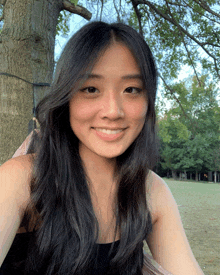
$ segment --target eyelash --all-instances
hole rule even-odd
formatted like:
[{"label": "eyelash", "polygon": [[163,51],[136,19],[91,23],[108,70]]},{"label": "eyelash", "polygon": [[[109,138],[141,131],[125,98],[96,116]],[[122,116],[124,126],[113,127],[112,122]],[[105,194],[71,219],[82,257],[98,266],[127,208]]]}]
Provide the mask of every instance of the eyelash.
[{"label": "eyelash", "polygon": [[95,94],[92,92],[93,93],[88,92],[88,89],[92,89],[90,88],[97,90],[95,87],[91,86],[90,87],[86,87],[80,90],[80,91],[85,92],[87,92],[89,94]]},{"label": "eyelash", "polygon": [[[133,87],[128,87],[124,90],[127,91],[128,89],[132,89],[137,91],[134,93],[128,92],[130,95],[130,93],[133,94],[138,94],[142,92],[142,89],[141,88]],[[96,91],[97,89],[95,87],[91,86],[90,87],[86,87],[80,90],[80,91],[85,92],[87,92],[89,94],[95,94],[95,92],[89,92],[88,90],[92,88],[92,89]]]},{"label": "eyelash", "polygon": [[[129,89],[133,89],[137,91],[134,94],[138,94],[142,92],[142,89],[141,88],[137,88],[137,87],[129,87],[125,89],[125,91]],[[132,93],[133,94],[133,93]]]}]

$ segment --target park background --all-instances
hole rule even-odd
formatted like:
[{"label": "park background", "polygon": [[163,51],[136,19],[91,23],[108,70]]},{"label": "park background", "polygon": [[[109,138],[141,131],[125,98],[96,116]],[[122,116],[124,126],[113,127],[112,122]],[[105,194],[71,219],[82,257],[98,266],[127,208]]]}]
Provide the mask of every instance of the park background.
[{"label": "park background", "polygon": [[61,51],[70,36],[90,20],[103,20],[107,22],[123,22],[130,25],[140,32],[149,44],[156,59],[159,75],[157,106],[157,119],[160,154],[160,158],[155,171],[166,180],[177,202],[186,232],[195,255],[205,273],[213,275],[220,274],[220,221],[219,217],[220,195],[219,189],[220,175],[220,95],[219,91],[220,69],[220,3],[216,0],[157,0],[153,1],[139,0],[126,1],[120,0],[106,0],[76,1],[59,0],[55,1],[45,0],[0,0],[0,137],[0,164],[9,159],[35,125],[33,118],[34,108],[43,96],[47,94],[53,78],[53,72]]}]

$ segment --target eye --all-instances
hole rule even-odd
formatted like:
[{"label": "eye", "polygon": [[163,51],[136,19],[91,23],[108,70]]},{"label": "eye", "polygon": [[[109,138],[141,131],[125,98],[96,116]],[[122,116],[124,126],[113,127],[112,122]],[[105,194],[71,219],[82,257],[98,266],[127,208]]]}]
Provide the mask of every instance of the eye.
[{"label": "eye", "polygon": [[85,92],[89,94],[93,94],[99,92],[97,91],[99,90],[94,87],[87,87],[80,90],[83,92]]},{"label": "eye", "polygon": [[127,93],[134,94],[138,94],[142,92],[142,89],[141,88],[133,87],[129,87],[125,89],[126,94]]}]

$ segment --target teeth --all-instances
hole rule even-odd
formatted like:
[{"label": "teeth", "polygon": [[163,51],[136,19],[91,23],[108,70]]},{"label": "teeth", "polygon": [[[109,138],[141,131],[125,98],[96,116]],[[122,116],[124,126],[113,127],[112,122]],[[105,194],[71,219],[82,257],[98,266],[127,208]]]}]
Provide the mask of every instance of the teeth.
[{"label": "teeth", "polygon": [[122,132],[122,129],[116,130],[102,129],[95,129],[98,131],[108,134],[116,134]]}]

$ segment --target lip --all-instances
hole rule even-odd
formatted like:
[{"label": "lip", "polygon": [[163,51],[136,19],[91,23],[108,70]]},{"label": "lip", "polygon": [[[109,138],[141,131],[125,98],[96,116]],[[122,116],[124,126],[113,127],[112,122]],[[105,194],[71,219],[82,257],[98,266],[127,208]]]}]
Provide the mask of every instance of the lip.
[{"label": "lip", "polygon": [[[124,136],[126,128],[115,128],[101,127],[103,128],[99,127],[95,127],[97,128],[92,128],[95,132],[98,137],[105,141],[115,141],[120,139]],[[97,130],[98,129],[103,129],[110,130],[114,131],[121,130],[119,133],[115,133],[111,134],[102,132]]]},{"label": "lip", "polygon": [[113,130],[124,130],[127,128],[125,127],[91,127],[94,129],[100,129]]}]

